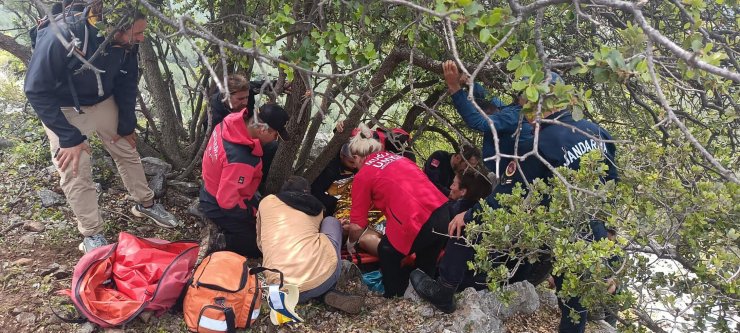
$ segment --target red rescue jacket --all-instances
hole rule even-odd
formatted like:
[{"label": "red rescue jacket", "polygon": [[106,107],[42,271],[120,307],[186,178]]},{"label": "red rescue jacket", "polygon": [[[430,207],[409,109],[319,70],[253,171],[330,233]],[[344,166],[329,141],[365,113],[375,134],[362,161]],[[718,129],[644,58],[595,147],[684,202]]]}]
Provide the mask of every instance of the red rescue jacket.
[{"label": "red rescue jacket", "polygon": [[364,228],[368,223],[368,212],[372,206],[383,212],[387,220],[386,225],[386,236],[395,249],[404,254],[408,255],[412,245],[421,228],[428,220],[433,211],[444,205],[447,199],[426,176],[415,163],[408,159],[389,152],[381,151],[368,156],[364,165],[354,178],[351,192],[352,202],[350,217],[350,222]]},{"label": "red rescue jacket", "polygon": [[201,208],[207,217],[217,218],[230,215],[235,216],[247,214],[253,217],[256,212],[257,205],[252,200],[262,178],[262,147],[259,140],[250,136],[244,118],[248,112],[246,108],[243,111],[226,116],[223,122],[215,126],[203,156],[202,169],[202,176],[204,184],[200,194],[200,200]]}]

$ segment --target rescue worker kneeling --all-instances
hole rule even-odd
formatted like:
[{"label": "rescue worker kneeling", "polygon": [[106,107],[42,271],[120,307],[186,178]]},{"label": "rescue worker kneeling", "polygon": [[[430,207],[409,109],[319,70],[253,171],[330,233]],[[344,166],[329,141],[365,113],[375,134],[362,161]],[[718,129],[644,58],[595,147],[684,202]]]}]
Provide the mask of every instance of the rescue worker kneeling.
[{"label": "rescue worker kneeling", "polygon": [[[364,297],[348,295],[333,289],[340,278],[340,273],[349,271],[348,269],[342,270],[342,262],[340,258],[340,249],[342,238],[342,229],[339,221],[333,217],[323,217],[324,207],[320,201],[310,194],[310,185],[306,179],[296,176],[290,176],[277,195],[269,195],[260,202],[257,217],[257,244],[263,254],[263,266],[280,270],[284,275],[284,282],[297,285],[300,291],[299,302],[303,303],[312,298],[321,297],[327,305],[349,313],[359,313],[364,305]],[[266,272],[268,283],[277,283],[278,277]]]},{"label": "rescue worker kneeling", "polygon": [[372,205],[387,218],[385,235],[381,239],[378,249],[385,293],[384,297],[402,296],[408,286],[410,270],[401,268],[401,262],[404,257],[412,253],[416,253],[416,266],[431,276],[435,274],[437,257],[447,241],[445,234],[450,220],[446,197],[440,192],[415,163],[407,158],[389,152],[381,151],[382,145],[373,138],[373,133],[364,125],[360,125],[359,132],[350,142],[350,151],[359,170],[354,179],[351,192],[352,200],[348,249],[352,249],[368,224],[368,213]]}]

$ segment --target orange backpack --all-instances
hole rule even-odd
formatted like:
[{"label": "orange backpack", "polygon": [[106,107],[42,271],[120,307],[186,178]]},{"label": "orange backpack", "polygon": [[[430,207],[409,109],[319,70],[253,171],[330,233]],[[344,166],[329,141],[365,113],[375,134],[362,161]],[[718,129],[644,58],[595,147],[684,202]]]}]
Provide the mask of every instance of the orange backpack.
[{"label": "orange backpack", "polygon": [[236,328],[249,328],[259,316],[262,292],[262,284],[257,277],[258,273],[269,270],[280,274],[280,288],[283,284],[283,275],[279,271],[262,267],[249,268],[245,257],[229,251],[219,251],[206,256],[195,271],[184,299],[183,306],[184,317],[188,328],[191,332],[235,332]]}]

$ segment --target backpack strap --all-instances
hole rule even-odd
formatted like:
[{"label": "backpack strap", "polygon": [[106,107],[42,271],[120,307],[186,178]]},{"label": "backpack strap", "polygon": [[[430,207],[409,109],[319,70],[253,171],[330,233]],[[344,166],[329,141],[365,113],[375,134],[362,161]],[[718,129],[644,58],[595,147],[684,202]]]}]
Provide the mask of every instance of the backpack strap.
[{"label": "backpack strap", "polygon": [[[50,301],[49,307],[52,313],[58,318],[64,322],[69,323],[75,323],[79,324],[87,322],[87,320],[80,312],[75,304],[71,302],[68,298],[65,302],[64,300],[61,305],[72,304],[76,313],[77,313],[77,318],[62,315],[54,309]],[[56,293],[59,295],[65,295],[71,297],[71,290],[63,290]]]},{"label": "backpack strap", "polygon": [[233,308],[229,307],[223,309],[226,321],[225,319],[227,326],[227,333],[236,333],[235,312],[234,314]]},{"label": "backpack strap", "polygon": [[260,267],[256,267],[249,270],[249,274],[251,275],[255,275],[261,273],[265,271],[270,271],[276,273],[278,273],[280,277],[280,283],[279,287],[282,288],[284,284],[284,276],[282,272],[280,270],[268,268],[261,266]]}]

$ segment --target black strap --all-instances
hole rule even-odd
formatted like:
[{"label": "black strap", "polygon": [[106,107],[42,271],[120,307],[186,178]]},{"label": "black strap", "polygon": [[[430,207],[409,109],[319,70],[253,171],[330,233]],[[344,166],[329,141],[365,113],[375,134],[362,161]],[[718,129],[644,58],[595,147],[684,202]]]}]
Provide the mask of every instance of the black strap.
[{"label": "black strap", "polygon": [[249,274],[251,275],[255,275],[259,273],[261,273],[265,271],[270,271],[276,273],[278,273],[280,277],[280,283],[279,287],[282,288],[284,283],[284,276],[282,272],[280,270],[268,268],[260,266],[261,267],[256,267],[249,270]]},{"label": "black strap", "polygon": [[74,102],[74,106],[75,110],[78,114],[84,114],[84,112],[82,111],[76,89],[73,83],[72,77],[72,73],[68,71],[67,75],[68,85]]},{"label": "black strap", "polygon": [[233,309],[230,307],[226,307],[223,311],[225,315],[227,326],[227,332],[230,333],[235,333],[236,331],[235,316]]},{"label": "black strap", "polygon": [[49,305],[49,307],[54,315],[62,321],[68,323],[72,323],[81,324],[87,322],[87,319],[83,316],[80,313],[76,306],[74,306],[75,312],[77,313],[77,317],[76,318],[72,318],[60,315],[54,308],[53,306]]}]

